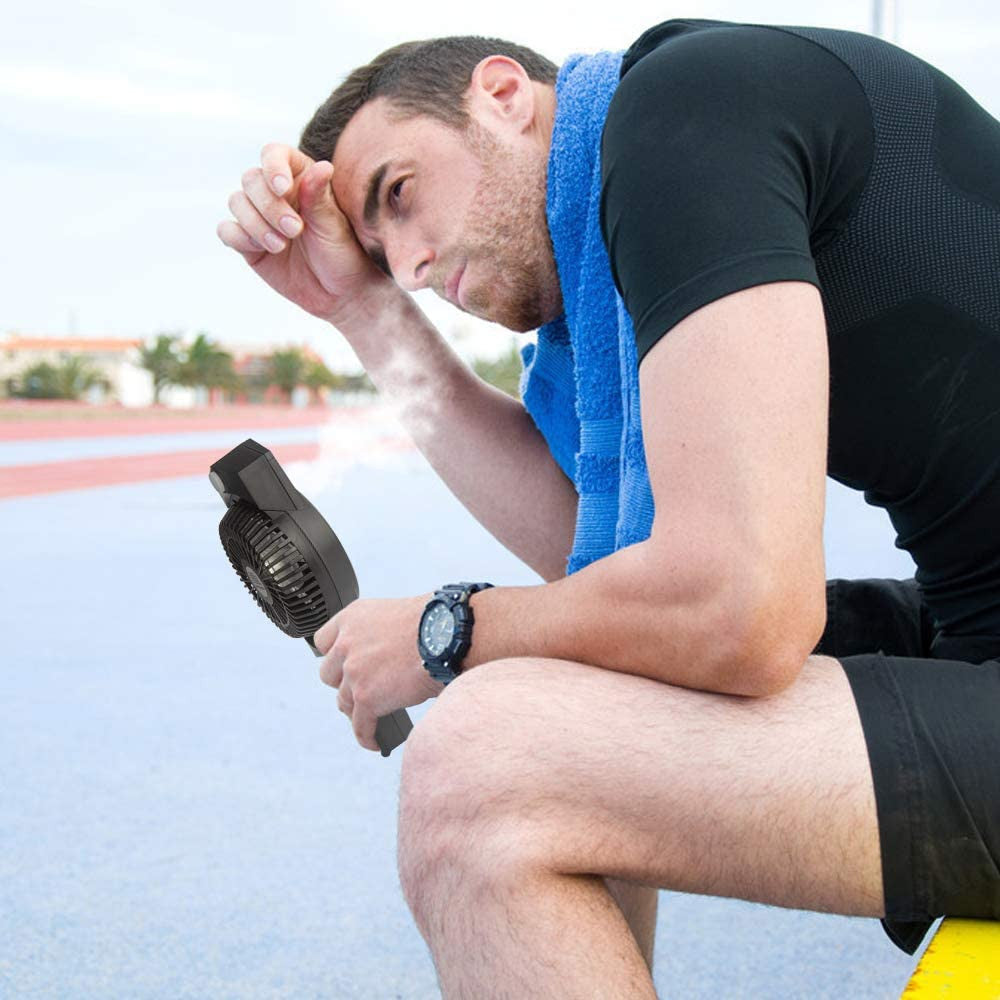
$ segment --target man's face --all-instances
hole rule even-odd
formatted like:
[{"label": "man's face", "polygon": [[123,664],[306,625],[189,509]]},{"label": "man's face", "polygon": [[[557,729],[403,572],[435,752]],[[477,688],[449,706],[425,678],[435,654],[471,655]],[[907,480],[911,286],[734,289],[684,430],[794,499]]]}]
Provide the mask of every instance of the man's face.
[{"label": "man's face", "polygon": [[386,99],[380,98],[361,107],[342,132],[334,157],[334,193],[362,246],[402,287],[412,290],[427,287],[465,311],[517,331],[530,331],[558,316],[563,306],[545,214],[547,155],[535,145],[491,133],[473,118],[468,132],[458,132],[427,116],[400,119]]}]

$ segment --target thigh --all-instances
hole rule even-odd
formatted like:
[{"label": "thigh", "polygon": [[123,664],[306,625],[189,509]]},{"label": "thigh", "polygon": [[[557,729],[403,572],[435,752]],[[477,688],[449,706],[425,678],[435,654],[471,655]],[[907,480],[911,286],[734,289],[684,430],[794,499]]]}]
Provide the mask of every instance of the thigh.
[{"label": "thigh", "polygon": [[597,874],[669,889],[745,898],[780,905],[873,916],[882,914],[883,900],[876,808],[865,742],[850,686],[838,661],[814,655],[790,689],[767,699],[751,699],[689,690],[624,673],[558,659],[519,658],[483,664],[449,685],[413,732],[404,758],[401,818],[452,830],[458,839],[516,853],[518,864],[569,873]]}]

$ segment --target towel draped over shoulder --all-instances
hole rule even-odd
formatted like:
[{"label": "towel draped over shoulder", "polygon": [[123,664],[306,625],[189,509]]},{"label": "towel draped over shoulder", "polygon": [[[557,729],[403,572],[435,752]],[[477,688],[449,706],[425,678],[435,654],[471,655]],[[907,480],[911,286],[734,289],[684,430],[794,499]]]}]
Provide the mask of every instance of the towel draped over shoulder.
[{"label": "towel draped over shoulder", "polygon": [[610,553],[649,538],[654,511],[641,430],[635,337],[631,321],[613,281],[599,221],[601,185],[600,142],[608,107],[618,83],[622,53],[601,53],[589,56],[571,56],[561,68],[556,83],[557,106],[548,167],[547,216],[564,302],[564,315],[538,329],[537,342],[520,350],[524,366],[520,387],[523,404],[545,438],[556,461],[577,488],[579,503],[574,542],[567,564],[567,576]]}]

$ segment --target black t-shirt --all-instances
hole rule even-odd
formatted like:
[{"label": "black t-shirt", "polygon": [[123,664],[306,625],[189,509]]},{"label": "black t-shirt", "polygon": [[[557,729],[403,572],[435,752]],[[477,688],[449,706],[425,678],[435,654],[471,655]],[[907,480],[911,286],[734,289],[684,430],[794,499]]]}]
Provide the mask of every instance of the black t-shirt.
[{"label": "black t-shirt", "polygon": [[627,52],[603,133],[601,223],[615,281],[635,326],[639,363],[661,336],[699,307],[742,288],[785,279],[811,282],[821,290],[828,331],[831,383],[828,473],[889,511],[900,547],[910,551],[918,567],[917,578],[938,625],[953,634],[1000,634],[1000,125],[947,76],[901,49],[869,36],[832,30],[675,19],[647,31]]}]

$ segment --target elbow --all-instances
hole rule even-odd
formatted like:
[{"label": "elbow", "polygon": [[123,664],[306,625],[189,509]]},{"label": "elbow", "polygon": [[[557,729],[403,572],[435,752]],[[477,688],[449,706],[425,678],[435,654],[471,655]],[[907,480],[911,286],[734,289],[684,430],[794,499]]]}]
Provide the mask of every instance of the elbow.
[{"label": "elbow", "polygon": [[754,698],[770,697],[781,693],[792,685],[798,677],[809,655],[790,646],[786,645],[759,651],[753,660],[739,665],[736,671],[731,674],[730,689],[731,693]]},{"label": "elbow", "polygon": [[790,595],[786,592],[780,599],[749,601],[745,593],[725,611],[728,626],[726,630],[731,638],[718,669],[717,690],[748,697],[770,697],[781,693],[794,683],[822,636],[826,618],[825,580],[821,587],[803,588],[803,593]]}]

